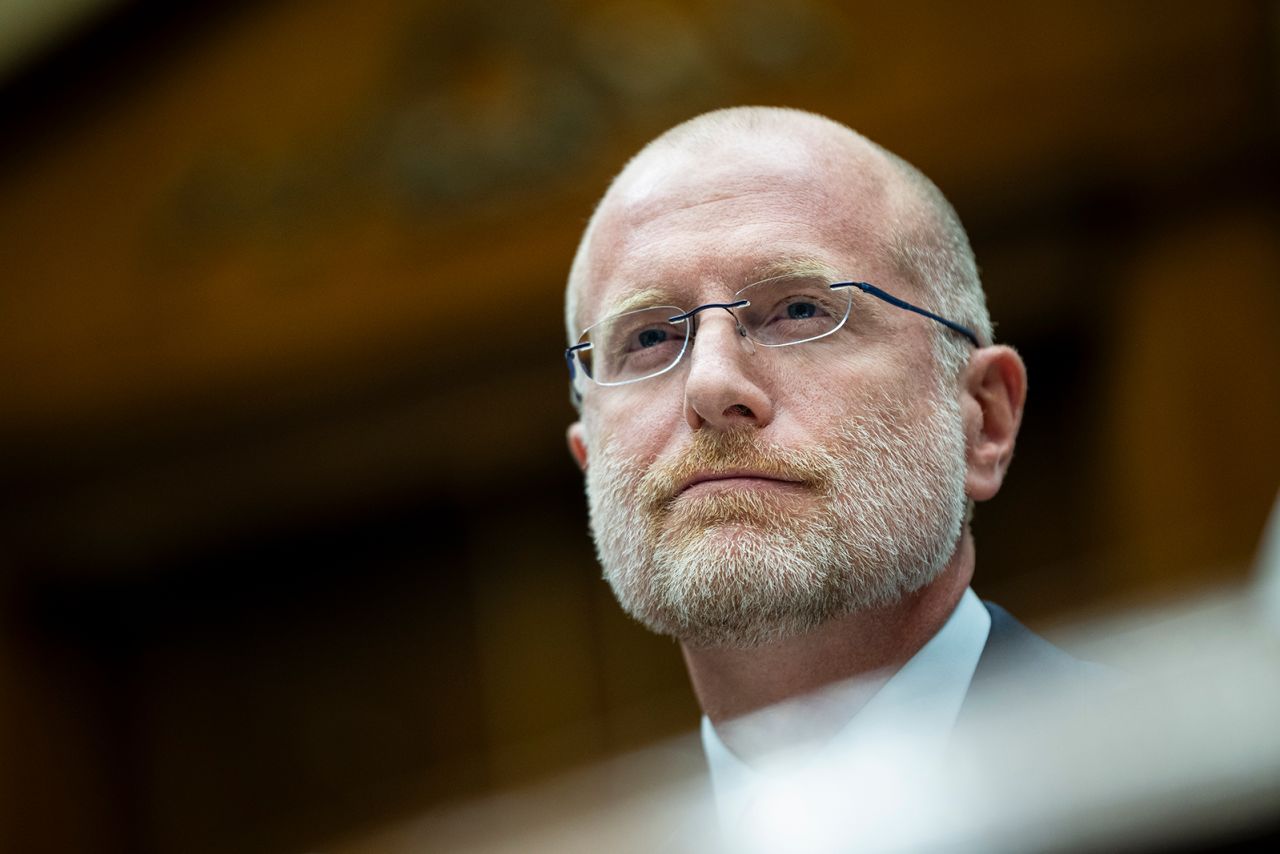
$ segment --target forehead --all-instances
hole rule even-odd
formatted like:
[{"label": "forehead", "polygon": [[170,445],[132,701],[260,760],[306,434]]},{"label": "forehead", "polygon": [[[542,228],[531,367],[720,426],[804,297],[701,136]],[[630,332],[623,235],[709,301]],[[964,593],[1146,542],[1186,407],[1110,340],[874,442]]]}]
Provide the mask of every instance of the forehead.
[{"label": "forehead", "polygon": [[880,270],[888,200],[887,181],[875,170],[853,168],[802,146],[771,145],[759,149],[735,147],[713,152],[667,152],[627,171],[603,202],[592,230],[577,312],[580,328],[630,302],[635,294],[667,295],[676,306],[709,300],[776,273],[798,260],[813,262],[835,274],[871,278]]}]

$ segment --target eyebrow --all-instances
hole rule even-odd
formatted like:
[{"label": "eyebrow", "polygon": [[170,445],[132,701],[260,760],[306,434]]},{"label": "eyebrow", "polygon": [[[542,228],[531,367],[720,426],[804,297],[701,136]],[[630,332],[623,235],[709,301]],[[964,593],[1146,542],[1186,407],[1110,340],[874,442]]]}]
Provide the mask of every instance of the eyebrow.
[{"label": "eyebrow", "polygon": [[[831,283],[841,280],[841,274],[830,265],[816,258],[799,256],[774,259],[751,268],[742,287],[761,281],[789,276],[819,278]],[[625,296],[602,312],[601,319],[637,310],[662,306],[671,306],[686,311],[668,289],[654,286],[641,289]]]},{"label": "eyebrow", "polygon": [[842,274],[830,265],[816,258],[800,256],[776,259],[757,266],[752,269],[749,283],[790,276],[821,278],[830,283],[840,281]]},{"label": "eyebrow", "polygon": [[649,287],[628,294],[602,314],[602,317],[610,317],[636,310],[661,306],[673,306],[679,308],[669,291],[660,287]]}]

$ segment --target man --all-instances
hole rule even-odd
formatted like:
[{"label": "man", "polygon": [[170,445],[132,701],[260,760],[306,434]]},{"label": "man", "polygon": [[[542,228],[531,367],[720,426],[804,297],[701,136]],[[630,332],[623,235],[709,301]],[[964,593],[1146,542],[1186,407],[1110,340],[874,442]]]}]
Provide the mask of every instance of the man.
[{"label": "man", "polygon": [[703,737],[722,814],[730,822],[755,796],[728,794],[729,786],[781,753],[856,741],[861,721],[897,719],[904,702],[919,712],[920,733],[944,747],[981,660],[1017,652],[1053,660],[1058,653],[970,591],[976,553],[968,524],[971,506],[998,493],[1013,453],[1027,385],[1024,365],[1014,349],[992,343],[991,323],[967,236],[943,195],[916,169],[842,125],[815,115],[785,109],[739,108],[702,115],[661,135],[631,160],[608,189],[586,229],[571,269],[566,298],[570,370],[581,418],[568,429],[569,450],[586,475],[592,531],[604,573],[623,607],[648,628],[679,640],[703,712]]}]

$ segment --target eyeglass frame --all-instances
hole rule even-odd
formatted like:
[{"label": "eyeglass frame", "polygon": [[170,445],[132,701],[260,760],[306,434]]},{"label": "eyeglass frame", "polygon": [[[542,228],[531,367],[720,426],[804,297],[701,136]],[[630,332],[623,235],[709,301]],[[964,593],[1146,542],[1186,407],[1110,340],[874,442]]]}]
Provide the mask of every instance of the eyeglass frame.
[{"label": "eyeglass frame", "polygon": [[[828,287],[833,290],[853,288],[901,309],[918,314],[934,321],[963,336],[978,348],[982,346],[975,332],[970,328],[899,298],[870,283],[855,281],[830,283]],[[732,310],[749,306],[751,301],[745,299],[727,303],[706,303],[667,319],[668,323],[689,321],[702,312],[711,309],[723,309],[729,312],[738,323],[740,334],[746,335],[745,330]],[[575,367],[575,352],[592,347],[592,342],[585,341],[566,348],[565,356],[570,378],[571,389],[575,401],[580,401],[583,397],[574,384],[577,374]],[[686,345],[671,365],[656,373],[607,385],[611,386],[624,385],[653,378],[673,369],[682,360],[687,349],[687,338]],[[779,347],[790,346],[824,338],[840,330],[848,320],[847,311],[840,323],[829,331],[817,336],[796,341],[761,346]],[[610,317],[606,317],[583,329],[584,333]],[[595,383],[594,379],[584,371],[587,377]]]}]

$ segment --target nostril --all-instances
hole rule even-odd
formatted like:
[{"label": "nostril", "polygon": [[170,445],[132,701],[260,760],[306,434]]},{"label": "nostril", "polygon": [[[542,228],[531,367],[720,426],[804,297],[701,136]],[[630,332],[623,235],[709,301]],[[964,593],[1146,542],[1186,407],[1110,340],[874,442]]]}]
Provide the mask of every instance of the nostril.
[{"label": "nostril", "polygon": [[747,417],[754,417],[752,410],[748,407],[739,403],[738,405],[734,405],[725,410],[725,414],[735,414]]}]

